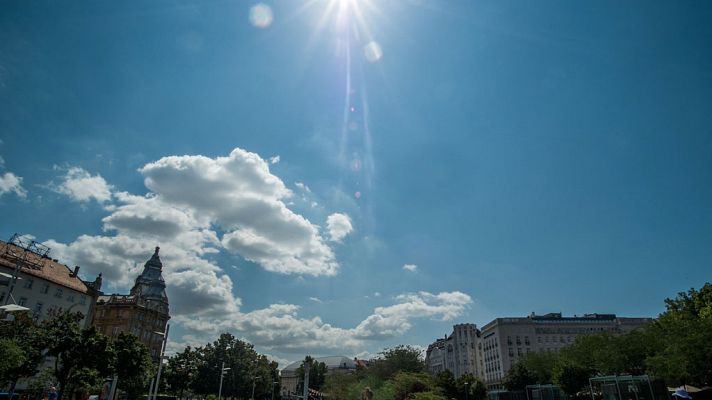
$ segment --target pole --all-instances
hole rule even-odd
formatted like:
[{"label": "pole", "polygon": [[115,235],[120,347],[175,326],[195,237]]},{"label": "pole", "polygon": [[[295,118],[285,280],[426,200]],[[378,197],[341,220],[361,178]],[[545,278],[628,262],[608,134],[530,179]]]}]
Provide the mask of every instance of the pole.
[{"label": "pole", "polygon": [[221,393],[223,381],[224,373],[225,375],[224,368],[224,362],[223,360],[221,367],[220,374],[220,378],[219,391],[218,400],[222,399],[221,398]]},{"label": "pole", "polygon": [[151,380],[150,386],[148,394],[148,400],[151,400],[152,395],[155,382],[155,378],[154,376]]},{"label": "pole", "polygon": [[118,381],[118,376],[116,375],[114,375],[110,391],[108,400],[114,400],[115,395],[117,387]]},{"label": "pole", "polygon": [[160,380],[162,368],[164,354],[170,325],[168,323],[165,330],[164,335],[161,351],[159,361],[159,366],[157,374],[156,381],[154,389],[153,400],[156,400],[157,394],[160,384]]},{"label": "pole", "polygon": [[469,382],[466,382],[464,383],[465,387],[465,399],[468,400],[469,398]]},{"label": "pole", "polygon": [[309,363],[304,362],[304,369],[305,373],[304,378],[303,399],[304,400],[308,400],[309,374],[310,367],[310,363]]},{"label": "pole", "polygon": [[253,381],[252,390],[251,400],[254,400],[254,395],[256,383],[256,377],[253,377]]}]

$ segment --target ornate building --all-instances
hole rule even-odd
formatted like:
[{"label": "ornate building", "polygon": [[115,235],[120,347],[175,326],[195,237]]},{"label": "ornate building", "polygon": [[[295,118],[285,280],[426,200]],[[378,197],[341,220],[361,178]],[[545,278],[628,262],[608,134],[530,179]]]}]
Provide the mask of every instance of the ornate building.
[{"label": "ornate building", "polygon": [[159,359],[163,337],[161,333],[165,331],[167,323],[170,317],[168,300],[165,290],[166,285],[162,275],[162,265],[159,255],[159,247],[156,247],[154,255],[145,263],[142,274],[136,278],[134,286],[128,295],[116,294],[99,296],[96,305],[96,311],[94,315],[94,324],[99,331],[110,337],[116,336],[121,332],[128,332],[133,334],[149,347],[153,359]]}]

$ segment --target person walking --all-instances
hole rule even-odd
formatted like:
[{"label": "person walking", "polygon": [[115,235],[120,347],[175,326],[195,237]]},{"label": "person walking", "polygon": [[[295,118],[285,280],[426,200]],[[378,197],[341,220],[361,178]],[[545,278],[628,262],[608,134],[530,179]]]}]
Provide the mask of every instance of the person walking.
[{"label": "person walking", "polygon": [[51,387],[49,391],[48,398],[48,400],[57,400],[58,395],[55,387]]}]

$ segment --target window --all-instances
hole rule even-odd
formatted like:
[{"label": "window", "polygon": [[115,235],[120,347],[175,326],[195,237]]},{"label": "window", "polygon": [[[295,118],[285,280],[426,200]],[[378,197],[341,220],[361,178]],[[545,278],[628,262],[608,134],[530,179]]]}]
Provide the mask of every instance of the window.
[{"label": "window", "polygon": [[33,285],[34,280],[32,279],[27,279],[24,286],[27,289],[31,289]]},{"label": "window", "polygon": [[86,304],[86,296],[82,295],[81,295],[79,299],[79,304],[84,305]]},{"label": "window", "polygon": [[46,283],[42,286],[41,292],[42,294],[46,294],[48,293],[50,288],[50,284]]},{"label": "window", "polygon": [[58,298],[62,298],[63,294],[63,289],[59,288],[58,288],[55,294],[55,297]]},{"label": "window", "polygon": [[3,293],[0,293],[0,302],[3,302],[5,297],[5,292],[1,292]]},{"label": "window", "polygon": [[27,298],[21,297],[18,302],[18,305],[21,306],[25,306],[27,302]]},{"label": "window", "polygon": [[74,294],[72,294],[70,293],[67,297],[67,301],[72,302],[74,301]]},{"label": "window", "polygon": [[37,317],[41,316],[42,309],[43,307],[43,303],[39,302],[37,302],[34,309],[34,313],[35,317]]}]

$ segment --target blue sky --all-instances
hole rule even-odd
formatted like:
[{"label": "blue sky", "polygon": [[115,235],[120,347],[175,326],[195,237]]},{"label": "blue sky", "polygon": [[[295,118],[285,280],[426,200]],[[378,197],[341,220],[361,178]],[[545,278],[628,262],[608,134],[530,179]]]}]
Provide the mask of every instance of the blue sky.
[{"label": "blue sky", "polygon": [[569,314],[608,312],[629,316],[654,316],[662,310],[664,298],[710,280],[712,257],[712,54],[712,7],[705,3],[635,2],[566,2],[307,0],[266,2],[230,1],[75,2],[7,1],[0,16],[0,237],[25,232],[48,244],[63,262],[80,265],[87,279],[103,271],[106,292],[125,291],[154,246],[161,245],[172,308],[172,346],[207,343],[227,329],[284,363],[311,354],[368,355],[399,342],[424,346],[459,322],[488,323],[493,317],[560,311]]}]

